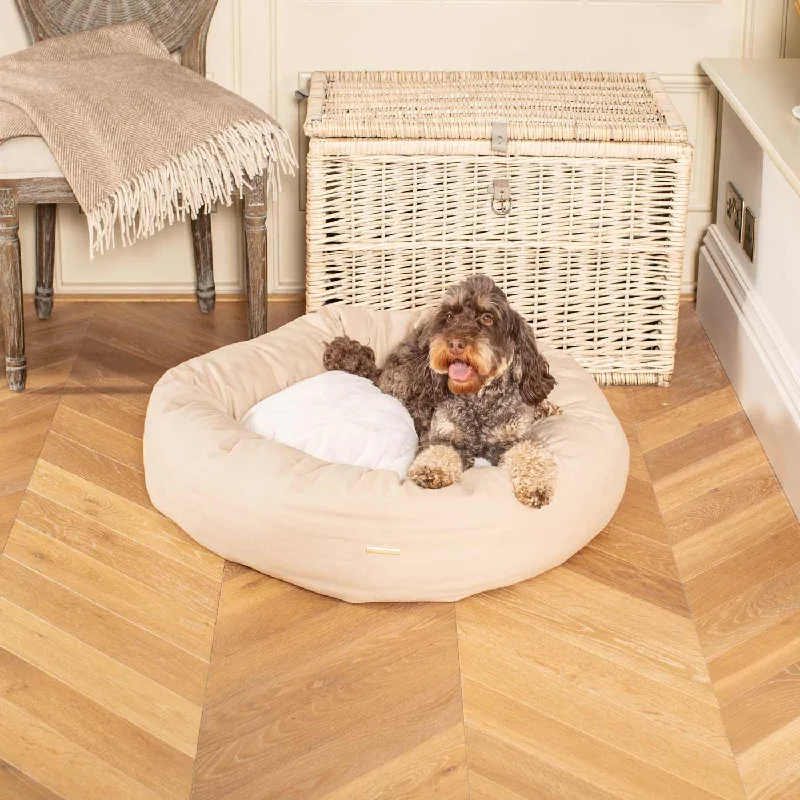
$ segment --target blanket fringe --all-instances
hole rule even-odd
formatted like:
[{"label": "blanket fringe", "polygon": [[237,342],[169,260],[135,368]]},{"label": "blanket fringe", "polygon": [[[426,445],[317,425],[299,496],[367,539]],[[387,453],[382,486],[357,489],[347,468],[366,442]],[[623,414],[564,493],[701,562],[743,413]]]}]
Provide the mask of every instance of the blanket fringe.
[{"label": "blanket fringe", "polygon": [[97,252],[101,254],[115,246],[115,229],[118,224],[123,247],[148,237],[176,220],[184,220],[187,214],[193,218],[205,207],[220,202],[230,205],[232,196],[238,189],[239,197],[252,179],[266,171],[268,191],[274,200],[280,187],[280,171],[294,175],[297,163],[287,132],[270,120],[241,122],[229,127],[192,149],[139,176],[122,186],[95,208],[86,212],[89,228],[90,258]]}]

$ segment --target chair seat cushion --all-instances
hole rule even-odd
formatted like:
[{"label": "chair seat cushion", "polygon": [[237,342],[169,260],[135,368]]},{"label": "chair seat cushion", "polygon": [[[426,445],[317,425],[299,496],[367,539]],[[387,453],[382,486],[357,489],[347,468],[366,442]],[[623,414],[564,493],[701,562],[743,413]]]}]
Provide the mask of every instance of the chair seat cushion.
[{"label": "chair seat cushion", "polygon": [[322,372],[324,344],[343,333],[374,347],[379,365],[419,318],[421,311],[379,311],[333,304],[256,339],[231,345],[171,368],[154,387],[146,417],[144,444],[145,481],[153,504],[199,542],[222,556],[308,589],[350,601],[448,601],[529,578],[564,562],[606,526],[622,498],[628,474],[629,452],[625,434],[592,376],[565,353],[542,347],[558,384],[549,398],[564,412],[537,423],[539,435],[554,455],[558,472],[554,499],[545,508],[531,509],[515,499],[507,471],[499,466],[467,470],[457,484],[441,489],[423,489],[392,471],[329,463],[245,429],[241,419],[260,400]]},{"label": "chair seat cushion", "polygon": [[6,140],[0,144],[0,179],[20,179],[46,177],[60,178],[64,175],[59,168],[50,150],[41,137],[24,136]]}]

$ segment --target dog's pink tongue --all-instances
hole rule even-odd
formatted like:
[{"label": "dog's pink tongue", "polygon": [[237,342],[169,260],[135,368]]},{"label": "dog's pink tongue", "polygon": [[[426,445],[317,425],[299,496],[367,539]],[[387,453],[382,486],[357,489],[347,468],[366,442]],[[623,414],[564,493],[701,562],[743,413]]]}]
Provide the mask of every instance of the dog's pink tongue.
[{"label": "dog's pink tongue", "polygon": [[449,369],[448,371],[449,377],[457,381],[466,381],[473,377],[474,373],[473,369],[469,364],[462,362],[454,362],[449,365]]}]

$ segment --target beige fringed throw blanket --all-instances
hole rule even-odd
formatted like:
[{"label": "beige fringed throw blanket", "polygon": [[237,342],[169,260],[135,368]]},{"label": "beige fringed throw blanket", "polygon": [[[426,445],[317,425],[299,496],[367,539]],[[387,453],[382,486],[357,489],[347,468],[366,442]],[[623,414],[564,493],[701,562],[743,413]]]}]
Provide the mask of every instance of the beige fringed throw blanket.
[{"label": "beige fringed throw blanket", "polygon": [[250,179],[266,170],[273,195],[278,182],[278,167],[292,171],[296,163],[287,134],[271,117],[249,102],[177,64],[144,22],[111,26],[47,40],[18,53],[0,59],[0,141],[22,135],[39,135],[45,140],[88,219],[91,253],[113,247],[115,227],[119,228],[124,245],[148,236],[169,222],[196,214],[203,206],[219,201],[225,202]]}]

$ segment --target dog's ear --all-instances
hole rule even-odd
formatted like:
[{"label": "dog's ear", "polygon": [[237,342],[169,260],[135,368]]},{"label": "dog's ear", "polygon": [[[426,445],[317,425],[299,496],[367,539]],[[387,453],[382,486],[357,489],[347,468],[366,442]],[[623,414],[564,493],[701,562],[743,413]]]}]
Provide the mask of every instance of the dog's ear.
[{"label": "dog's ear", "polygon": [[518,313],[512,311],[512,333],[515,352],[511,367],[511,373],[514,380],[518,383],[523,399],[530,404],[538,404],[544,401],[557,383],[550,373],[548,363],[538,350],[532,328]]},{"label": "dog's ear", "polygon": [[420,352],[424,353],[426,358],[430,348],[430,342],[436,316],[436,309],[426,309],[416,320],[412,325],[409,335],[409,339],[412,339],[416,347]]}]

